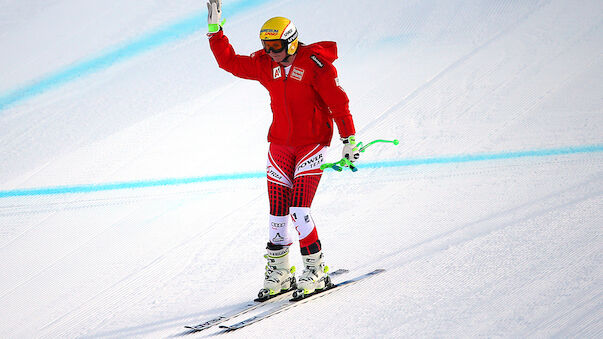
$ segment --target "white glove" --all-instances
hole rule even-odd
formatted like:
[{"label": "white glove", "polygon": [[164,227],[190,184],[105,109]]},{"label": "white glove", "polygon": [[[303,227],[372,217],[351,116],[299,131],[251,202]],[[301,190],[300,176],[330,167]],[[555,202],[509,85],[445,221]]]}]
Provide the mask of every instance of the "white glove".
[{"label": "white glove", "polygon": [[341,138],[342,141],[344,145],[342,153],[342,158],[346,158],[352,162],[353,162],[359,159],[360,155],[360,153],[356,143],[355,137],[356,136],[352,135],[345,138]]},{"label": "white glove", "polygon": [[208,33],[215,33],[219,31],[221,26],[224,22],[220,22],[221,16],[221,10],[222,0],[208,0],[207,4],[208,10]]}]

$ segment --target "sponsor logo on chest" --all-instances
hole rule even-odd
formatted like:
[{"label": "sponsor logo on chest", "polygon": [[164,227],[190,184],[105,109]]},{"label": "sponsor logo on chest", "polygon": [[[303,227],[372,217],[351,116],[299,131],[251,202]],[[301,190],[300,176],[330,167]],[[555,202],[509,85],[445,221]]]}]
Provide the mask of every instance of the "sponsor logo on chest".
[{"label": "sponsor logo on chest", "polygon": [[291,78],[296,80],[301,81],[303,77],[305,71],[302,69],[297,67],[293,67],[293,68],[291,71],[290,76]]},{"label": "sponsor logo on chest", "polygon": [[276,79],[281,78],[282,74],[281,68],[282,67],[278,66],[274,68],[273,69],[273,79]]}]

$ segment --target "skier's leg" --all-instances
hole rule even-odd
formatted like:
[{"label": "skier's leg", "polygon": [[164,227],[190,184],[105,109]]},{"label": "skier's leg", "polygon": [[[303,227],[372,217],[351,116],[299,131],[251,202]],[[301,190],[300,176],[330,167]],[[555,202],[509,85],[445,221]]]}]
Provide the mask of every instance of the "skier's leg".
[{"label": "skier's leg", "polygon": [[288,225],[288,209],[290,205],[294,162],[294,156],[289,148],[271,144],[268,156],[267,167],[267,182],[270,205],[269,226],[269,241],[266,248],[267,252],[265,256],[267,262],[263,288],[258,294],[259,300],[264,300],[285,291],[296,287],[293,273],[295,269],[289,265],[289,247],[292,242]]},{"label": "skier's leg", "polygon": [[295,157],[290,147],[287,147],[271,144],[269,151],[267,165],[267,181],[270,206],[269,227],[269,239],[273,244],[282,245],[289,245],[293,242],[289,232],[289,208],[291,203],[294,172]]},{"label": "skier's leg", "polygon": [[299,233],[300,247],[304,264],[304,270],[301,275],[298,282],[298,287],[304,294],[308,294],[312,293],[316,290],[325,288],[330,282],[327,273],[329,268],[324,265],[322,250],[315,223],[311,215],[311,205],[320,181],[322,173],[320,166],[324,161],[324,153],[327,148],[319,144],[314,147],[305,149],[302,156],[298,160],[292,188],[292,206],[290,209],[290,214],[296,229]]},{"label": "skier's leg", "polygon": [[319,166],[324,162],[324,157],[327,147],[322,145],[309,145],[311,146],[302,147],[297,150],[297,159],[292,187],[292,193],[290,213],[295,227],[298,232],[300,241],[300,248],[302,255],[312,254],[320,251],[321,245],[319,240],[315,223],[311,216],[311,212],[310,208],[322,176],[322,171]]}]

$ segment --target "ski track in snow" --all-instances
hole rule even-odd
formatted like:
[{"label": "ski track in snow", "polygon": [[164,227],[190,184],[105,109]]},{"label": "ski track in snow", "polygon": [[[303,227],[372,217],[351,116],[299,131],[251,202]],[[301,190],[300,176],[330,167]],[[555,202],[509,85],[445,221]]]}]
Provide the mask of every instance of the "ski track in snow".
[{"label": "ski track in snow", "polygon": [[[387,168],[366,168],[356,172],[326,172],[312,207],[329,266],[349,268],[352,274],[385,267],[387,273],[224,336],[235,337],[603,337],[601,236],[603,191],[603,154],[598,152]],[[373,146],[360,160],[369,163],[385,160],[516,151],[603,144],[602,36],[603,6],[594,0],[577,7],[570,1],[495,2],[383,1],[379,22],[365,22],[375,4],[313,1],[310,6],[288,1],[247,8],[224,27],[240,54],[258,49],[254,33],[266,17],[291,12],[306,41],[335,39],[340,45],[339,75],[351,99],[351,108],[362,140],[396,137],[401,139],[400,146]],[[81,193],[0,198],[0,270],[11,273],[0,280],[0,308],[7,310],[0,323],[0,337],[208,337],[219,333],[217,328],[192,335],[183,326],[216,316],[249,302],[262,283],[267,204],[264,178]],[[264,166],[268,100],[259,85],[236,79],[217,68],[203,36],[188,36],[13,105],[0,114],[2,190],[98,182],[129,182],[162,178],[186,178]],[[166,5],[130,2],[117,13],[108,7],[102,14],[130,37],[145,31],[127,27],[152,12],[148,30],[200,6],[184,1],[162,18]],[[8,33],[0,34],[0,45],[31,34],[31,28],[24,28],[26,6],[6,4],[0,24]],[[69,35],[68,23],[55,27],[59,47],[76,43],[88,34],[99,37],[98,45],[87,43],[66,58],[100,50],[115,32],[101,38],[94,25],[82,27],[77,35]],[[74,5],[70,0],[61,0],[36,13],[30,22],[45,28]],[[7,72],[15,83],[23,83],[33,75],[24,70]],[[23,53],[23,62],[43,71],[42,58]],[[48,65],[62,65],[60,50],[48,50]],[[335,140],[328,159],[340,156]],[[294,244],[291,262],[300,263],[300,256]],[[328,33],[320,25],[335,22]]]}]

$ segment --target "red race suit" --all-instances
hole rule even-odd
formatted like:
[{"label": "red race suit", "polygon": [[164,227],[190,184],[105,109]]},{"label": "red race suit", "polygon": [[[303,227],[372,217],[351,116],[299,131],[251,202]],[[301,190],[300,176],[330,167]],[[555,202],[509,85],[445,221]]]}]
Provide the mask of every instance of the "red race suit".
[{"label": "red race suit", "polygon": [[300,44],[294,61],[286,77],[284,67],[274,62],[263,49],[246,56],[236,54],[227,37],[220,31],[209,36],[210,47],[220,67],[238,77],[258,81],[268,90],[271,100],[271,107],[273,114],[273,120],[268,133],[268,142],[286,146],[300,146],[312,144],[330,145],[333,133],[333,120],[337,125],[340,136],[345,137],[355,134],[354,124],[349,109],[349,98],[339,85],[336,68],[331,64],[337,57],[337,47],[335,42],[324,41],[307,45]]}]

